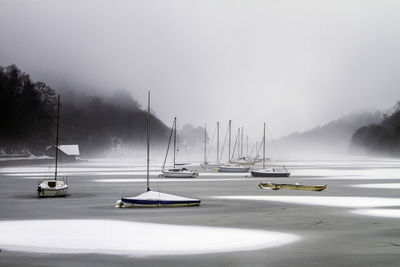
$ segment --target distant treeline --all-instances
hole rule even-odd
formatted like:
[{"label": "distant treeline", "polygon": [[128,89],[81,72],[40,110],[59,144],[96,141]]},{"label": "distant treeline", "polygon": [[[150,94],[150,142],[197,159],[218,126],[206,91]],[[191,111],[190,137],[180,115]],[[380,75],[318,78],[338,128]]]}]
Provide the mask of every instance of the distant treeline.
[{"label": "distant treeline", "polygon": [[[60,143],[79,144],[82,154],[100,153],[130,143],[144,142],[146,134],[146,126],[147,112],[142,110],[136,101],[125,90],[119,90],[111,97],[105,98],[83,95],[71,92],[61,95],[60,130]],[[0,68],[0,154],[31,153],[38,155],[43,154],[46,148],[55,144],[56,112],[56,91],[42,82],[33,82],[28,75],[22,72],[14,65]],[[169,128],[155,116],[151,114],[151,136],[154,143],[165,143],[169,135]]]},{"label": "distant treeline", "polygon": [[14,64],[4,68],[0,66],[0,149],[9,154],[32,152],[38,152],[48,145],[52,136],[54,127],[55,101],[55,94],[53,90],[45,84],[41,82],[33,82],[27,74],[22,73]]},{"label": "distant treeline", "polygon": [[397,102],[397,104],[394,108],[394,112],[389,115],[384,115],[383,121],[379,124],[374,124],[360,128],[353,134],[351,142],[351,150],[354,151],[360,150],[369,154],[382,154],[390,156],[400,156],[400,102]]}]

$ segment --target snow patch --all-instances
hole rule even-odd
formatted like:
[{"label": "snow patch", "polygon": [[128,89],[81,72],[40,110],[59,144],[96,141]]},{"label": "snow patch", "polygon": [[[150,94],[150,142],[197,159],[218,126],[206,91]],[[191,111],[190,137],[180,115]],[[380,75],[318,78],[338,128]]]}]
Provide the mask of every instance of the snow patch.
[{"label": "snow patch", "polygon": [[350,211],[356,214],[363,215],[380,217],[393,218],[400,218],[400,209],[358,209],[360,210],[356,210]]},{"label": "snow patch", "polygon": [[346,179],[400,179],[400,169],[389,168],[387,169],[368,169],[364,170],[356,169],[309,169],[295,170],[291,171],[293,176],[301,176],[302,179],[307,177],[326,176],[320,178],[325,179],[339,179],[337,180]]},{"label": "snow patch", "polygon": [[362,208],[377,207],[396,206],[400,206],[400,198],[389,198],[367,197],[344,197],[322,196],[217,196],[213,198],[223,199],[244,200],[269,201],[295,204],[312,205],[333,207],[352,208]]},{"label": "snow patch", "polygon": [[110,220],[24,220],[20,221],[0,221],[0,248],[17,251],[26,251],[39,253],[82,254],[90,253],[120,255],[135,256],[174,255],[198,254],[243,251],[263,249],[289,244],[300,239],[297,235],[278,232],[243,229],[206,227],[202,226],[170,225]]},{"label": "snow patch", "polygon": [[400,183],[383,183],[379,184],[359,184],[349,185],[352,187],[366,188],[383,189],[400,189]]}]

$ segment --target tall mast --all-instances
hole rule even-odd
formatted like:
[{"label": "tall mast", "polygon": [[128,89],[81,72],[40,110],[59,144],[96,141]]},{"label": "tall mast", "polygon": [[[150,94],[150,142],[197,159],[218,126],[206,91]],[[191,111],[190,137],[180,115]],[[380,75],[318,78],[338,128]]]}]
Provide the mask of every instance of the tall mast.
[{"label": "tall mast", "polygon": [[176,151],[176,135],[177,137],[176,128],[176,116],[174,119],[174,154],[173,159],[174,169],[175,167]]},{"label": "tall mast", "polygon": [[249,145],[249,137],[250,136],[246,135],[246,157],[249,156],[248,147],[249,149],[248,143]]},{"label": "tall mast", "polygon": [[219,163],[219,122],[217,122],[217,163]]},{"label": "tall mast", "polygon": [[237,138],[238,142],[238,147],[237,145],[238,149],[237,151],[238,153],[237,157],[238,155],[238,162],[240,158],[240,150],[239,146],[240,140],[240,128],[238,128]]},{"label": "tall mast", "polygon": [[231,163],[231,120],[229,120],[229,146],[228,159],[228,163]]},{"label": "tall mast", "polygon": [[56,144],[55,151],[56,149],[55,162],[55,180],[57,180],[57,176],[58,158],[58,149],[59,131],[59,123],[60,105],[60,95],[58,95],[57,110],[57,116],[56,133]]},{"label": "tall mast", "polygon": [[149,159],[150,141],[150,91],[148,91],[148,106],[147,123],[147,191],[150,191],[149,180],[149,165],[150,159]]},{"label": "tall mast", "polygon": [[208,163],[207,162],[207,154],[206,156],[207,150],[207,132],[206,123],[205,125],[205,129],[204,144],[204,164]]},{"label": "tall mast", "polygon": [[264,121],[264,125],[263,138],[263,169],[265,169],[265,142],[266,144],[265,140],[266,142],[265,131],[266,125],[265,127],[265,123]]},{"label": "tall mast", "polygon": [[243,142],[244,144],[243,139],[243,127],[241,127],[241,158],[243,158]]}]

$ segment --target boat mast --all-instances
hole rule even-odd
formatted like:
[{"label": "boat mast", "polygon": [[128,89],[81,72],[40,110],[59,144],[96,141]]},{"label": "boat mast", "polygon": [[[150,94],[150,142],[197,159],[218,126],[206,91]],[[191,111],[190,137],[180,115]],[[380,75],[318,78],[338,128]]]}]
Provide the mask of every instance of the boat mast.
[{"label": "boat mast", "polygon": [[263,169],[265,169],[265,138],[266,140],[265,135],[265,126],[266,128],[265,123],[264,121],[264,125],[263,138]]},{"label": "boat mast", "polygon": [[57,180],[57,176],[58,158],[58,149],[59,131],[59,122],[60,104],[60,95],[58,95],[57,110],[57,116],[56,133],[56,144],[55,151],[56,149],[55,162],[55,180]]},{"label": "boat mast", "polygon": [[231,163],[231,120],[229,120],[229,148],[228,159],[228,163]]},{"label": "boat mast", "polygon": [[219,163],[219,122],[217,122],[217,163]]},{"label": "boat mast", "polygon": [[237,135],[238,145],[238,152],[237,150],[238,154],[238,160],[237,158],[238,162],[240,158],[240,149],[239,145],[240,141],[240,128],[239,126]]},{"label": "boat mast", "polygon": [[244,144],[243,139],[243,130],[244,130],[242,126],[241,129],[241,158],[243,158],[243,142]]},{"label": "boat mast", "polygon": [[255,144],[255,148],[256,152],[255,158],[257,159],[258,155],[257,146],[258,148],[258,143],[256,140]]},{"label": "boat mast", "polygon": [[169,142],[168,143],[166,155],[164,161],[162,168],[162,172],[163,171],[165,167],[166,161],[168,157],[169,150],[172,138],[174,130],[174,121],[172,127],[171,125],[171,130],[169,138]]},{"label": "boat mast", "polygon": [[246,135],[246,157],[250,156],[249,155],[249,150],[248,152],[249,145],[248,147],[249,141],[249,137],[250,136]]},{"label": "boat mast", "polygon": [[174,152],[173,161],[174,169],[176,164],[176,162],[175,164],[176,154],[176,135],[177,137],[176,128],[176,116],[174,119]]},{"label": "boat mast", "polygon": [[149,180],[149,165],[150,159],[149,159],[150,141],[150,91],[148,91],[148,106],[147,123],[147,191],[150,191]]},{"label": "boat mast", "polygon": [[207,164],[207,154],[206,156],[207,150],[207,134],[206,123],[205,125],[205,129],[204,144],[204,164]]}]

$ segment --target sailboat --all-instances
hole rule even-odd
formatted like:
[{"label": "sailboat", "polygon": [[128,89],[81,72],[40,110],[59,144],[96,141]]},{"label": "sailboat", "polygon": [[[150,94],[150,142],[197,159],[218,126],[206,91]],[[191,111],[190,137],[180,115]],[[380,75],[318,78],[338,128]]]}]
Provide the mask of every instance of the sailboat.
[{"label": "sailboat", "polygon": [[265,130],[266,127],[264,122],[263,142],[263,158],[262,160],[263,164],[263,168],[259,170],[253,170],[251,171],[251,175],[254,177],[289,177],[290,175],[290,171],[289,173],[284,165],[283,166],[283,171],[282,169],[274,168],[270,168],[266,169],[265,166],[265,147],[266,143]]},{"label": "sailboat", "polygon": [[[220,172],[226,172],[235,173],[240,172],[240,173],[244,172],[248,172],[250,169],[250,167],[247,167],[241,166],[235,162],[237,164],[232,164],[234,163],[231,159],[231,119],[229,122],[229,143],[228,160],[229,164],[219,167],[218,170]],[[239,131],[236,140],[237,141],[239,135]],[[235,144],[234,148],[236,148],[236,141]],[[239,152],[239,147],[238,150]]]},{"label": "sailboat", "polygon": [[217,143],[216,156],[217,158],[216,162],[208,162],[207,159],[207,130],[205,126],[204,151],[204,163],[199,165],[204,169],[213,170],[219,169],[217,168],[220,167],[219,156],[219,147],[220,149],[219,142],[219,123],[218,121],[216,126],[217,136]]},{"label": "sailboat", "polygon": [[131,197],[123,197],[115,203],[115,208],[137,208],[144,207],[142,208],[153,207],[178,207],[195,206],[199,206],[201,201],[198,199],[194,199],[153,191],[150,189],[149,172],[149,164],[150,160],[149,156],[150,152],[150,92],[148,92],[148,104],[147,127],[147,191],[137,196]]},{"label": "sailboat", "polygon": [[[240,150],[239,147],[239,143],[238,146],[238,158],[235,160],[231,160],[231,163],[235,163],[236,165],[241,166],[252,167],[255,163],[255,161],[248,157],[243,155],[243,144],[244,146],[243,137],[243,127],[242,127],[240,132],[240,127],[239,130],[240,135],[241,133],[240,144]],[[247,147],[248,145],[248,136],[247,138]]]},{"label": "sailboat", "polygon": [[[177,141],[176,132],[176,116],[174,119],[173,126],[171,130],[171,133],[167,149],[166,155],[162,169],[162,177],[169,178],[194,178],[198,176],[200,172],[189,170],[188,169],[183,167],[181,168],[175,167],[177,166],[176,161],[176,139]],[[171,169],[165,170],[165,164],[167,159],[172,135],[174,136],[174,143],[173,164],[173,168]]]},{"label": "sailboat", "polygon": [[58,172],[57,174],[58,168],[58,153],[59,147],[58,143],[59,135],[59,126],[60,104],[60,95],[58,95],[57,110],[57,124],[56,131],[55,162],[55,168],[54,179],[49,179],[41,181],[38,182],[37,193],[38,193],[38,197],[52,197],[65,196],[67,192],[68,188],[66,181],[58,180]]}]

